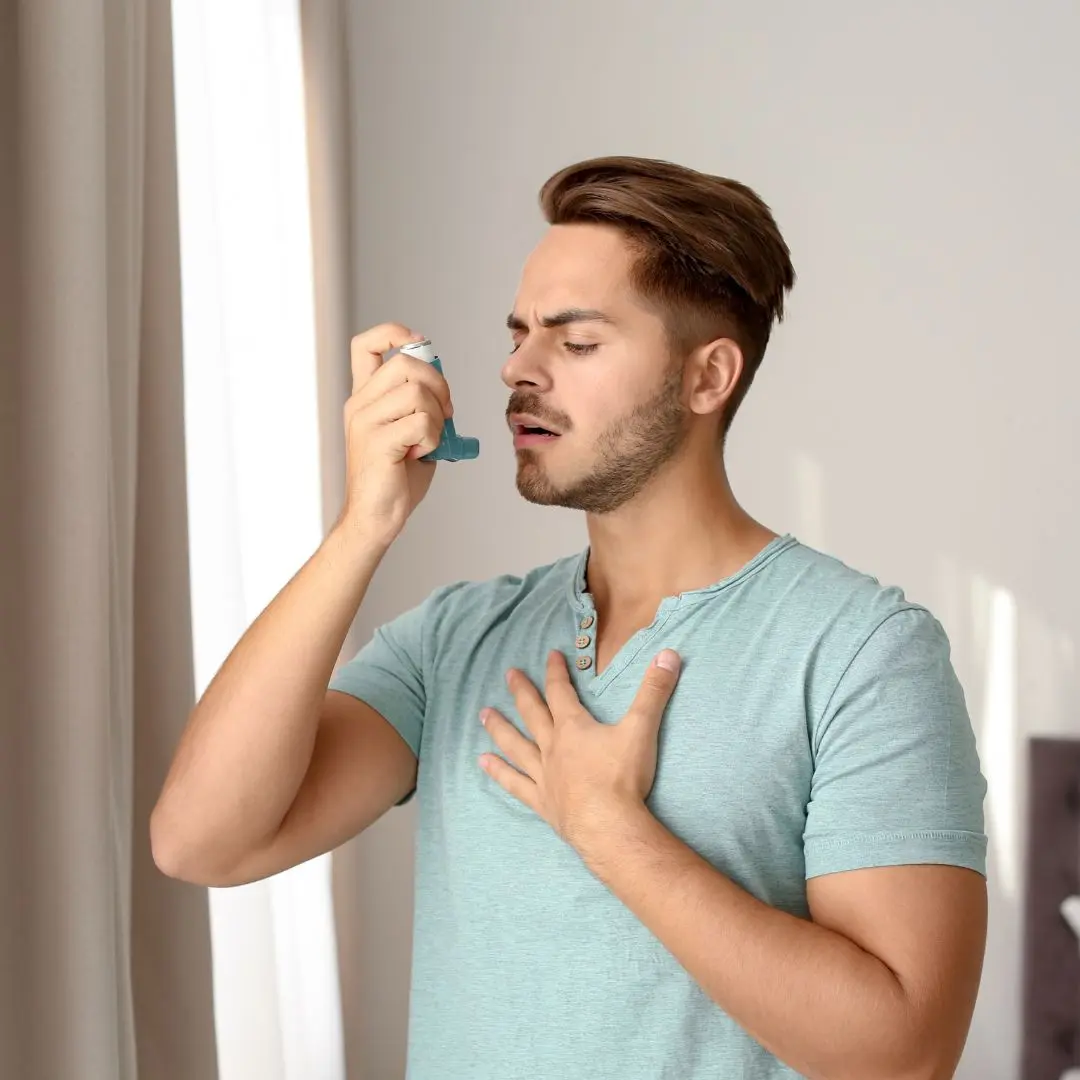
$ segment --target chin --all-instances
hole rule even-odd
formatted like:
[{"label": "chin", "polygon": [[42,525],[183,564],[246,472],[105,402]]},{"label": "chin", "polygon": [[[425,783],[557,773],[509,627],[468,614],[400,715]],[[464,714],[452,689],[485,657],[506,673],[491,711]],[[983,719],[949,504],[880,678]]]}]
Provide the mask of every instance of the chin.
[{"label": "chin", "polygon": [[518,450],[518,466],[516,476],[516,486],[519,494],[527,501],[537,505],[554,506],[564,505],[565,485],[554,481],[547,468],[526,450]]}]

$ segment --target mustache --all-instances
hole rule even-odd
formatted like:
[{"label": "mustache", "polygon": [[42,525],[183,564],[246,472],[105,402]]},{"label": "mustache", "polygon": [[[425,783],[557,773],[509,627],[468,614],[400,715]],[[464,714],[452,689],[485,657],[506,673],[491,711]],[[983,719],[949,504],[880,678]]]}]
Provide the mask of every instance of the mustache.
[{"label": "mustache", "polygon": [[570,430],[572,425],[568,417],[561,413],[548,409],[540,396],[536,394],[525,392],[516,392],[511,396],[504,413],[507,418],[514,413],[521,413],[528,414],[565,432]]}]

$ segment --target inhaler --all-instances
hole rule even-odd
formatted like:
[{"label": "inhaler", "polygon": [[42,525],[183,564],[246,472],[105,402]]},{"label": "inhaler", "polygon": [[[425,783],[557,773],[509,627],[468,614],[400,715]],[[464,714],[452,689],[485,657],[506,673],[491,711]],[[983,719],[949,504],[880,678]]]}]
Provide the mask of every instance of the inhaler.
[{"label": "inhaler", "polygon": [[[431,461],[437,460],[456,461],[477,458],[479,453],[479,442],[477,438],[457,435],[452,418],[446,418],[444,424],[443,432],[439,443],[435,450],[423,456],[420,460]],[[422,341],[401,346],[399,351],[415,357],[430,364],[445,377],[441,363],[429,338]]]}]

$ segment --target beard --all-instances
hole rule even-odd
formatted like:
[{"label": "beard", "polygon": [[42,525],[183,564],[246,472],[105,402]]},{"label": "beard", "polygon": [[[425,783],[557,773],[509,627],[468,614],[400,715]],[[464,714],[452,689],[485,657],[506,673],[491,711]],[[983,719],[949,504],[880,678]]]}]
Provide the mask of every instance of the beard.
[{"label": "beard", "polygon": [[[586,475],[558,487],[549,477],[541,460],[542,453],[525,448],[518,451],[517,490],[526,500],[538,505],[556,506],[598,514],[611,513],[638,495],[683,445],[689,431],[687,410],[681,401],[682,367],[681,363],[670,366],[659,392],[614,422],[600,434],[596,443],[596,459]],[[524,404],[519,411],[532,411]]]}]

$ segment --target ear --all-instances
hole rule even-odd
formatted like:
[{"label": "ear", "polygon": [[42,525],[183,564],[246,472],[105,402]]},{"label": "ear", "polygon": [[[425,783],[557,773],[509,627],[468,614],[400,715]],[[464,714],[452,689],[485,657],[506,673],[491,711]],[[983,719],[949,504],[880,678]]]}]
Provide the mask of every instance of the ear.
[{"label": "ear", "polygon": [[719,338],[697,349],[691,361],[694,378],[690,391],[689,406],[694,413],[705,415],[721,411],[733,392],[742,374],[744,365],[742,350],[732,338]]}]

